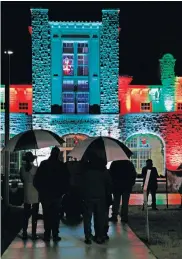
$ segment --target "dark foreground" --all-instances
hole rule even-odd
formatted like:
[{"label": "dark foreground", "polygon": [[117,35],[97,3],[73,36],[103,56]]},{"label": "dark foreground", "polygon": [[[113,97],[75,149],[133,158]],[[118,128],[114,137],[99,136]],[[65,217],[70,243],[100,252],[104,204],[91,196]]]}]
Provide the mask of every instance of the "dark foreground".
[{"label": "dark foreground", "polygon": [[149,215],[150,237],[150,242],[148,243],[146,242],[145,221],[145,213],[141,210],[141,206],[130,206],[130,213],[129,224],[128,224],[138,237],[147,244],[152,251],[155,256],[159,259],[182,259],[182,210],[180,210],[178,206],[172,205],[167,210],[166,206],[158,206],[159,211],[152,211],[149,207]]}]

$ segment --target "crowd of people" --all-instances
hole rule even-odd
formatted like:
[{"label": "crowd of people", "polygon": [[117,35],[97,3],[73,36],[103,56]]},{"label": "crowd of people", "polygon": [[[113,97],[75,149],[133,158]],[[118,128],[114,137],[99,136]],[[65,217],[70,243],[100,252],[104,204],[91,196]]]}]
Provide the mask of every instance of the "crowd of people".
[{"label": "crowd of people", "polygon": [[[23,158],[24,162],[20,170],[21,179],[24,184],[24,212],[23,239],[27,239],[27,231],[29,218],[32,212],[32,239],[34,240],[38,238],[36,231],[37,227],[37,223],[39,206],[39,202],[42,204],[44,224],[44,241],[49,242],[52,236],[54,242],[60,241],[59,228],[60,218],[64,219],[65,214],[68,220],[73,219],[79,220],[83,218],[83,222],[85,238],[85,243],[90,245],[93,241],[99,244],[102,244],[109,239],[108,231],[109,229],[109,221],[117,222],[119,212],[121,195],[122,197],[122,205],[120,215],[122,222],[128,223],[128,206],[131,192],[136,179],[136,171],[133,163],[129,160],[117,161],[113,161],[109,170],[106,167],[106,161],[94,153],[90,153],[87,159],[86,157],[81,161],[70,161],[63,163],[60,158],[60,151],[58,147],[54,147],[49,158],[41,163],[39,167],[34,165],[35,156],[30,152],[27,152]],[[157,186],[157,170],[152,164],[152,160],[148,160],[145,168],[143,168],[142,173],[145,181],[147,169],[152,169],[148,192],[152,192],[152,208],[156,210],[156,201],[155,197]],[[94,228],[95,236],[92,232],[91,224],[92,216],[94,221]],[[112,215],[109,219],[109,209],[112,204]]]}]

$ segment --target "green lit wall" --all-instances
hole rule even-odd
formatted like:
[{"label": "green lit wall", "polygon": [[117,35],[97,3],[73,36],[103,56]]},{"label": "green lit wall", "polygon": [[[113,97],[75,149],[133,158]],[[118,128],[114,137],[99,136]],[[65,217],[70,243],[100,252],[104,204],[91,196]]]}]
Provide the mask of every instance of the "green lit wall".
[{"label": "green lit wall", "polygon": [[162,87],[161,98],[160,103],[161,111],[167,112],[171,112],[175,111],[175,70],[174,72],[175,62],[176,61],[174,58],[171,54],[165,54],[160,61],[161,77]]}]

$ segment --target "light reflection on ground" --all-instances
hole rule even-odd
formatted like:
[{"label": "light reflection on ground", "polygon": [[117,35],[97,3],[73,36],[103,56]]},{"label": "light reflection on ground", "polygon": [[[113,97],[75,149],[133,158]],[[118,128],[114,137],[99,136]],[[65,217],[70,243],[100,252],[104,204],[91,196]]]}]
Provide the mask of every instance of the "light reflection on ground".
[{"label": "light reflection on ground", "polygon": [[[130,199],[130,203],[128,204],[133,205],[142,205],[143,203],[143,194],[131,194]],[[176,193],[178,194],[168,194],[168,204],[171,205],[180,205],[181,203],[181,198],[180,194]],[[167,195],[165,194],[157,194],[156,197],[157,201],[157,205],[165,205],[167,200]],[[149,193],[149,202],[148,200],[149,206],[151,203],[151,196]]]}]

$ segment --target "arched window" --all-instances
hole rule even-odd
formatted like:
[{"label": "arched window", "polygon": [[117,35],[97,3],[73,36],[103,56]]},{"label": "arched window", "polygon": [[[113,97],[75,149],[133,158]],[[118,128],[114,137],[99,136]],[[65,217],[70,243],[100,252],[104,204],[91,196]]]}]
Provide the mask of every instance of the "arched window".
[{"label": "arched window", "polygon": [[140,174],[142,170],[142,167],[145,166],[146,162],[146,160],[151,158],[151,146],[149,140],[147,136],[135,136],[130,138],[126,141],[126,145],[130,148],[133,153],[132,158],[131,156],[131,161],[132,161],[135,167],[138,174]]}]

